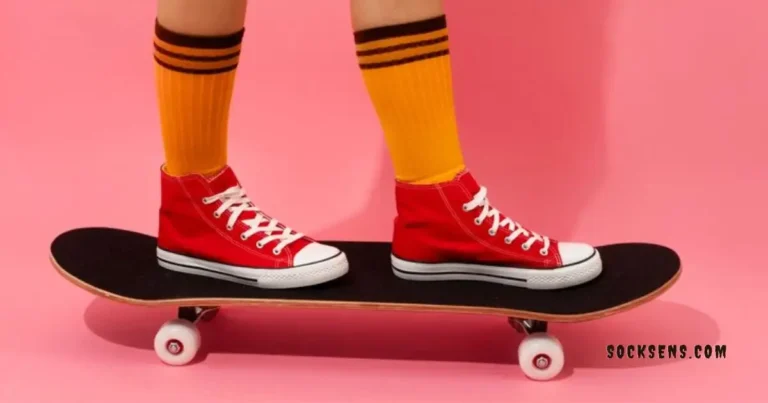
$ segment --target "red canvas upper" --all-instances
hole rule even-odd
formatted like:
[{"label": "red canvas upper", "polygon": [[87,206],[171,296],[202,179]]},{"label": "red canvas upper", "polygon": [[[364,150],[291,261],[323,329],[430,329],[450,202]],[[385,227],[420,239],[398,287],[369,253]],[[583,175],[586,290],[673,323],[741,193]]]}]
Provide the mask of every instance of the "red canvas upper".
[{"label": "red canvas upper", "polygon": [[[258,241],[268,235],[262,232],[254,234],[245,241],[239,236],[250,228],[242,221],[254,218],[260,213],[268,220],[272,218],[261,212],[244,211],[233,227],[228,230],[227,225],[231,212],[226,210],[219,219],[214,216],[215,211],[222,205],[221,201],[205,204],[203,199],[240,185],[231,167],[225,167],[215,175],[207,177],[196,174],[179,177],[170,176],[162,169],[161,178],[161,201],[158,243],[159,248],[175,253],[235,266],[262,268],[285,268],[293,266],[293,259],[296,253],[314,240],[304,236],[286,247],[275,257],[273,249],[279,241],[274,240],[260,248],[256,246]],[[280,223],[280,228],[286,228]]]},{"label": "red canvas upper", "polygon": [[[483,209],[482,205],[469,212],[463,210],[464,204],[470,202],[481,188],[469,172],[462,172],[452,181],[431,185],[415,185],[397,182],[396,187],[396,199],[397,215],[395,222],[393,241],[393,253],[400,259],[424,263],[444,263],[448,262],[485,264],[526,268],[555,268],[561,266],[561,259],[559,255],[557,241],[551,240],[546,257],[539,254],[544,242],[538,240],[526,251],[521,246],[530,238],[522,233],[508,245],[503,239],[512,233],[508,226],[499,227],[495,236],[489,234],[493,221],[493,217],[486,217],[479,226],[474,221],[479,217]],[[506,217],[500,214],[499,221]]]}]

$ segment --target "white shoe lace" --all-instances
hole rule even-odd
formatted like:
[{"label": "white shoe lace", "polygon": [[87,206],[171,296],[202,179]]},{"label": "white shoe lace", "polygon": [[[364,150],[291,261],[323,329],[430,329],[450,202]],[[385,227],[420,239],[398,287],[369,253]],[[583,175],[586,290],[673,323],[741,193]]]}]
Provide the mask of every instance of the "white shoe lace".
[{"label": "white shoe lace", "polygon": [[272,251],[273,255],[279,255],[284,248],[304,236],[302,233],[294,232],[290,227],[280,228],[278,220],[274,219],[268,219],[251,201],[246,195],[244,190],[238,186],[233,186],[221,193],[208,197],[202,199],[203,204],[211,204],[217,201],[223,202],[214,213],[214,218],[220,218],[225,211],[229,211],[231,213],[227,222],[227,229],[232,231],[241,214],[245,212],[257,212],[256,218],[248,219],[243,219],[242,222],[250,228],[239,236],[245,241],[252,236],[258,233],[266,233],[266,236],[259,240],[256,244],[257,248],[261,249],[270,242],[280,240]]},{"label": "white shoe lace", "polygon": [[522,235],[528,238],[521,246],[523,250],[529,250],[533,244],[537,241],[543,242],[543,247],[538,251],[542,256],[546,256],[549,252],[550,242],[549,238],[527,230],[518,223],[508,218],[500,219],[500,213],[497,209],[490,207],[490,203],[487,197],[487,188],[481,187],[479,192],[475,195],[471,201],[463,205],[464,212],[470,212],[482,205],[482,210],[480,214],[474,221],[477,226],[481,225],[488,217],[492,217],[493,221],[488,232],[490,236],[495,236],[499,228],[506,226],[510,229],[511,234],[504,238],[505,243],[510,244],[518,237]]}]

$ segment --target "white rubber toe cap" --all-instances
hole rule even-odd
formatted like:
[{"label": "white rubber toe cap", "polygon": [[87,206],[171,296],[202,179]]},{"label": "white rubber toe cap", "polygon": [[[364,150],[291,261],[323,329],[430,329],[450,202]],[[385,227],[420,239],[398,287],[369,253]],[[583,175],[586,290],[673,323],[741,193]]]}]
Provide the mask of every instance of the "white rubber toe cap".
[{"label": "white rubber toe cap", "polygon": [[319,243],[313,242],[300,250],[294,258],[294,265],[298,266],[316,263],[330,259],[341,254],[340,250],[334,247]]},{"label": "white rubber toe cap", "polygon": [[558,244],[559,246],[559,251],[562,261],[562,265],[566,266],[578,263],[583,262],[589,259],[600,259],[596,250],[591,245],[580,243],[562,242]]}]

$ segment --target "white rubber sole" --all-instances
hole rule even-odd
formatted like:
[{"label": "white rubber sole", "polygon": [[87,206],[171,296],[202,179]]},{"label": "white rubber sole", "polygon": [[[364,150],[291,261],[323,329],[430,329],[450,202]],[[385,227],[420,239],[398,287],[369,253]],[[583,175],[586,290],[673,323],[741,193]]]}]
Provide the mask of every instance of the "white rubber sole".
[{"label": "white rubber sole", "polygon": [[165,269],[190,274],[214,278],[260,288],[275,289],[297,288],[321,284],[341,277],[347,273],[350,268],[345,254],[341,253],[331,258],[318,262],[290,268],[282,269],[271,268],[267,269],[233,266],[190,257],[174,253],[158,248],[157,250],[158,264]]},{"label": "white rubber sole", "polygon": [[403,279],[417,281],[439,281],[462,280],[489,282],[531,289],[544,290],[561,289],[583,284],[596,278],[602,271],[602,262],[599,254],[596,250],[591,257],[579,262],[557,269],[532,269],[464,263],[421,263],[403,260],[391,255],[393,272],[396,276]]}]

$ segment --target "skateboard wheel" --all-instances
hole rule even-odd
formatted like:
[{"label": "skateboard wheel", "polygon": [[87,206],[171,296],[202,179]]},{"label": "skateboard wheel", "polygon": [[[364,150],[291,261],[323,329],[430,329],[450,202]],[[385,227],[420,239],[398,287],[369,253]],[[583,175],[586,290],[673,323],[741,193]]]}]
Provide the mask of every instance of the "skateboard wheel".
[{"label": "skateboard wheel", "polygon": [[545,333],[535,333],[525,337],[519,346],[518,351],[519,364],[524,374],[533,380],[544,381],[552,379],[560,373],[564,365],[564,353],[561,344],[558,339]]},{"label": "skateboard wheel", "polygon": [[195,357],[200,346],[201,339],[199,331],[193,323],[183,319],[175,319],[165,323],[156,334],[154,342],[154,349],[159,358],[165,363],[170,365],[179,366],[188,364]]}]

